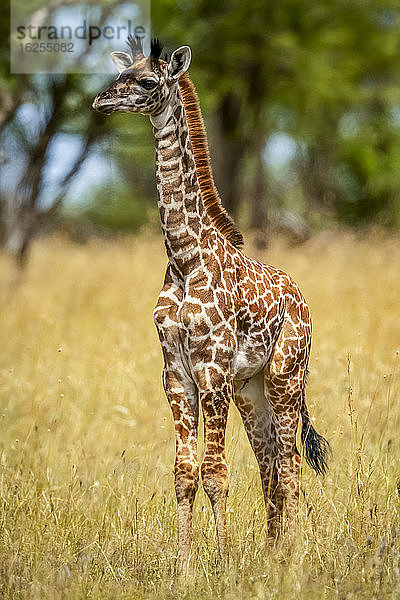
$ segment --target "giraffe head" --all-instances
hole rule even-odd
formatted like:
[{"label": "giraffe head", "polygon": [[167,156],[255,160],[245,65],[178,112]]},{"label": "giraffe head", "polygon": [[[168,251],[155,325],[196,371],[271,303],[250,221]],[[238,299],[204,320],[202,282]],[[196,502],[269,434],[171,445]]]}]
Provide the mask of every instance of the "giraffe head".
[{"label": "giraffe head", "polygon": [[93,108],[105,114],[116,112],[130,112],[146,114],[152,116],[162,113],[168,106],[171,96],[171,91],[175,86],[179,79],[188,70],[191,60],[191,49],[187,46],[183,46],[173,52],[168,63],[160,58],[162,46],[158,40],[151,40],[151,51],[148,57],[144,56],[142,43],[140,39],[129,36],[128,43],[131,50],[130,54],[123,52],[112,52],[111,57],[119,72],[117,79],[112,83],[110,87],[97,95],[93,103]]}]

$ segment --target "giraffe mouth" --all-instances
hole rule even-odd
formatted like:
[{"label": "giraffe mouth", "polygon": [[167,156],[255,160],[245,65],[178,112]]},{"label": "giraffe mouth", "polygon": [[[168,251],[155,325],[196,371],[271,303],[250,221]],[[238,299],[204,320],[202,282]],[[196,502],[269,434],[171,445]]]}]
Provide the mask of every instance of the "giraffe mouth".
[{"label": "giraffe mouth", "polygon": [[114,103],[112,101],[105,99],[103,99],[96,97],[93,102],[92,104],[92,108],[99,112],[104,114],[108,114],[114,111],[115,107]]},{"label": "giraffe mouth", "polygon": [[97,107],[97,110],[102,113],[105,114],[109,114],[113,112],[114,110],[114,106],[112,105],[103,105],[105,106],[101,106]]},{"label": "giraffe mouth", "polygon": [[120,102],[115,102],[109,99],[95,98],[95,99],[92,105],[92,108],[99,112],[103,114],[110,114],[114,112],[137,112],[134,106],[127,105]]}]

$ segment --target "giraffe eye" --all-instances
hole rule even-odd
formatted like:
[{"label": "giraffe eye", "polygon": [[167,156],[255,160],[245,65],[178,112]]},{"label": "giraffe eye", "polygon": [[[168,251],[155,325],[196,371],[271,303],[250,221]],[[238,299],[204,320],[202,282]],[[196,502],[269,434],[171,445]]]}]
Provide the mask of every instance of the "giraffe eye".
[{"label": "giraffe eye", "polygon": [[157,83],[157,82],[151,79],[141,79],[139,82],[140,86],[147,90],[150,90],[156,87]]}]

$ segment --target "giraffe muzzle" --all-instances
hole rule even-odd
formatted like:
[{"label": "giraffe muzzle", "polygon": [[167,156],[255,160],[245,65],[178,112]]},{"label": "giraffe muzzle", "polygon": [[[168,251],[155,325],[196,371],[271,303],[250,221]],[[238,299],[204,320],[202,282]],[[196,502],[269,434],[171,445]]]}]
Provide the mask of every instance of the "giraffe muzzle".
[{"label": "giraffe muzzle", "polygon": [[95,103],[93,103],[93,108],[99,112],[103,114],[109,114],[113,112],[114,110],[114,106],[112,105],[95,105]]},{"label": "giraffe muzzle", "polygon": [[106,92],[102,92],[96,96],[92,104],[92,108],[99,112],[104,114],[108,114],[114,111],[115,105],[115,100],[111,97],[109,91],[104,91]]}]

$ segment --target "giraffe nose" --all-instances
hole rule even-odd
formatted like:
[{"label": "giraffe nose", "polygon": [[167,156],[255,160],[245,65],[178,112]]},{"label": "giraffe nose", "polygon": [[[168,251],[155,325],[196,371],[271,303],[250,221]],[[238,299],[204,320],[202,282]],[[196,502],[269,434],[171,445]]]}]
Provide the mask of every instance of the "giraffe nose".
[{"label": "giraffe nose", "polygon": [[102,102],[100,101],[107,99],[109,96],[106,90],[102,92],[100,92],[95,98],[92,105],[94,109],[95,108]]},{"label": "giraffe nose", "polygon": [[100,112],[109,112],[111,107],[109,102],[111,99],[110,93],[106,90],[98,94],[95,98],[92,104],[92,108]]}]

